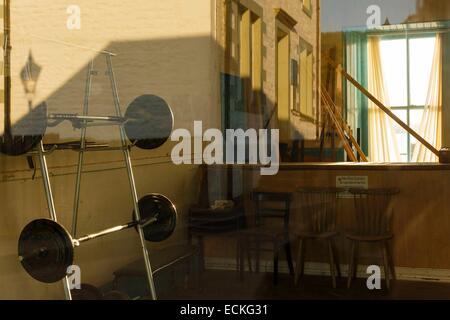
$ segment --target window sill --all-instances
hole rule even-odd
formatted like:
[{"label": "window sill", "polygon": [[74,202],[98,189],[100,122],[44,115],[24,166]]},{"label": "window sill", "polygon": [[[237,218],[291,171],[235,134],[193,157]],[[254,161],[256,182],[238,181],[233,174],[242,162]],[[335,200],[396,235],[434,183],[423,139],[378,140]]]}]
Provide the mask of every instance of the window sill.
[{"label": "window sill", "polygon": [[[344,162],[335,162],[331,163],[281,163],[279,169],[281,171],[306,170],[348,170],[387,171],[450,171],[450,164],[430,163],[373,163],[369,162],[364,163],[362,162],[358,163]],[[224,165],[222,166],[241,167],[245,169],[259,169],[263,166],[257,165]]]},{"label": "window sill", "polygon": [[315,170],[382,170],[397,170],[401,171],[406,170],[418,171],[427,170],[450,170],[450,164],[430,163],[385,163],[361,162],[357,163],[345,162],[341,162],[337,163],[280,163],[280,170],[314,169]]}]

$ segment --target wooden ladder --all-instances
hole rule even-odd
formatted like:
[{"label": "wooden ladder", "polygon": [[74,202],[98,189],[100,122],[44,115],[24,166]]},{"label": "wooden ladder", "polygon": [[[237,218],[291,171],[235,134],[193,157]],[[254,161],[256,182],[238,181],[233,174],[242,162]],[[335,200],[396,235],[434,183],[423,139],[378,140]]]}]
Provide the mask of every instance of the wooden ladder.
[{"label": "wooden ladder", "polygon": [[[340,138],[343,143],[343,146],[347,154],[351,161],[355,162],[359,162],[358,158],[353,151],[353,147],[355,147],[357,153],[362,162],[369,162],[366,156],[362,150],[359,144],[354,137],[351,129],[347,123],[344,120],[341,113],[338,108],[335,104],[332,99],[323,85],[322,84],[321,91],[321,96],[324,108],[332,122]],[[323,148],[324,137],[325,127],[325,123],[323,130],[321,141],[321,148]]]}]

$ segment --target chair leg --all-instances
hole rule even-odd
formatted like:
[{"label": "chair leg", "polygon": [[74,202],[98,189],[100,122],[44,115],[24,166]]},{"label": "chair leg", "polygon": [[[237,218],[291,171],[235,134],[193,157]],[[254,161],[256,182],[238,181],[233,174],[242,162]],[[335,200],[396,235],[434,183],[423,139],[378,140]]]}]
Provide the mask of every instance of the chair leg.
[{"label": "chair leg", "polygon": [[295,285],[298,285],[300,278],[303,274],[303,266],[304,262],[303,255],[303,245],[304,241],[301,237],[299,240],[299,246],[297,256],[296,264],[295,281]]},{"label": "chair leg", "polygon": [[390,268],[391,276],[392,279],[395,280],[397,279],[396,275],[395,266],[392,249],[390,244],[389,242],[385,242],[385,244],[388,256]]},{"label": "chair leg", "polygon": [[255,239],[256,243],[255,248],[256,246],[255,265],[255,269],[256,273],[259,273],[260,271],[260,242],[258,238]]},{"label": "chair leg", "polygon": [[279,253],[279,245],[277,241],[275,241],[273,250],[274,248],[273,265],[274,263],[273,272],[273,284],[276,285],[277,285],[278,281],[278,271]]},{"label": "chair leg", "polygon": [[348,262],[348,276],[347,287],[350,288],[351,286],[352,279],[353,273],[354,264],[355,248],[355,241],[352,241],[351,246],[351,251]]},{"label": "chair leg", "polygon": [[118,277],[114,277],[114,279],[112,283],[112,290],[117,290],[118,286],[119,279]]},{"label": "chair leg", "polygon": [[199,236],[198,239],[199,249],[200,247],[199,256],[199,263],[200,261],[199,269],[202,273],[203,272],[205,271],[205,267],[204,250],[204,241],[202,236]]},{"label": "chair leg", "polygon": [[[247,251],[246,249],[247,255],[247,260],[248,264],[249,272],[253,272],[252,261],[251,257],[251,253],[250,249],[248,249]],[[249,248],[249,244],[248,247]]]},{"label": "chair leg", "polygon": [[335,263],[338,276],[340,278],[342,277],[342,273],[341,272],[339,256],[337,250],[335,242],[335,239],[332,239],[331,242],[333,253]]},{"label": "chair leg", "polygon": [[304,242],[302,250],[302,259],[301,270],[300,275],[303,276],[304,276],[305,264],[306,254],[307,240],[305,239],[304,238]]},{"label": "chair leg", "polygon": [[285,251],[288,265],[290,274],[292,276],[294,276],[294,268],[292,258],[291,245],[288,239],[287,241],[284,247],[285,247]]},{"label": "chair leg", "polygon": [[200,247],[197,254],[197,265],[198,263],[197,270],[197,280],[198,290],[201,291],[203,290],[204,285],[203,277],[204,273],[202,269],[201,271],[202,257],[202,252]]},{"label": "chair leg", "polygon": [[359,252],[359,242],[355,242],[355,251],[353,263],[353,278],[356,279],[357,277],[358,266]]},{"label": "chair leg", "polygon": [[327,241],[329,254],[329,260],[330,270],[332,281],[333,289],[336,289],[336,283],[335,268],[335,264],[333,251],[332,244],[332,240],[328,239]]},{"label": "chair leg", "polygon": [[384,271],[385,275],[386,286],[387,290],[390,290],[390,274],[389,269],[390,269],[388,257],[388,254],[386,246],[386,242],[384,242],[380,245],[382,246],[383,254]]},{"label": "chair leg", "polygon": [[186,275],[187,273],[186,282],[186,289],[190,288],[189,287],[189,283],[191,283],[192,275],[192,255],[188,260],[186,264]]},{"label": "chair leg", "polygon": [[245,237],[241,237],[239,240],[239,273],[240,281],[243,282],[244,280],[244,272],[245,266],[244,259],[245,251],[248,251],[247,244],[247,240]]},{"label": "chair leg", "polygon": [[237,238],[236,243],[236,269],[238,278],[239,278],[240,272],[240,267],[241,251],[240,253],[241,242],[239,238]]}]

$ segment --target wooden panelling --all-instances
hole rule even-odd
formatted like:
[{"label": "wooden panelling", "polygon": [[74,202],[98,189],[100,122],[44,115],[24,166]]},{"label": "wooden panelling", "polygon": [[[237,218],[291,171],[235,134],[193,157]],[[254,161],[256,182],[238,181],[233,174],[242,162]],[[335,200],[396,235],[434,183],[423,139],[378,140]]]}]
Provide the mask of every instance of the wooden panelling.
[{"label": "wooden panelling", "polygon": [[[393,222],[394,242],[394,255],[395,265],[399,267],[445,269],[450,269],[450,201],[448,195],[450,191],[450,170],[413,170],[410,166],[409,170],[397,170],[391,167],[386,170],[357,169],[350,165],[350,170],[344,168],[332,170],[311,170],[303,169],[281,170],[277,176],[261,176],[256,179],[251,169],[247,169],[245,175],[253,175],[254,187],[270,191],[289,191],[294,192],[299,187],[316,187],[335,186],[337,176],[368,176],[370,188],[385,187],[395,187],[400,189],[400,194],[393,199],[394,218]],[[338,229],[342,232],[351,228],[354,211],[353,199],[340,199],[338,209]],[[379,249],[364,245],[361,249],[361,263],[381,263],[381,259],[376,257],[380,255]],[[311,254],[306,260],[318,262],[326,261],[326,250],[318,244],[308,250]],[[235,252],[229,248],[225,249],[223,241],[219,244],[212,241],[207,251],[211,256],[219,256],[223,252]],[[349,249],[349,243],[341,236],[338,240],[338,248],[342,263],[346,263],[347,253]],[[296,199],[293,208],[291,226],[296,228],[299,204]],[[251,209],[249,205],[247,215],[251,216]]]}]

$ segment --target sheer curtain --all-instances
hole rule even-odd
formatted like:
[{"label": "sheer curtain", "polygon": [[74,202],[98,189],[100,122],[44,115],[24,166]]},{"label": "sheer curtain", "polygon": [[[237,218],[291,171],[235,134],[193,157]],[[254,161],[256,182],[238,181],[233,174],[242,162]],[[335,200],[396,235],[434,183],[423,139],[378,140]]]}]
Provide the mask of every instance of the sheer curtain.
[{"label": "sheer curtain", "polygon": [[[442,140],[442,63],[443,59],[442,48],[442,35],[437,33],[432,67],[425,106],[423,115],[418,134],[439,150],[441,148]],[[438,162],[438,157],[424,146],[420,143],[417,143],[413,151],[412,162]]]},{"label": "sheer curtain", "polygon": [[[393,125],[393,120],[383,112],[380,108],[369,100],[369,156],[370,161],[375,162],[400,162],[400,154],[398,150],[397,141]],[[389,101],[387,89],[384,83],[383,73],[381,64],[380,43],[379,37],[369,37],[368,42],[368,90],[380,101],[389,108]]]}]

